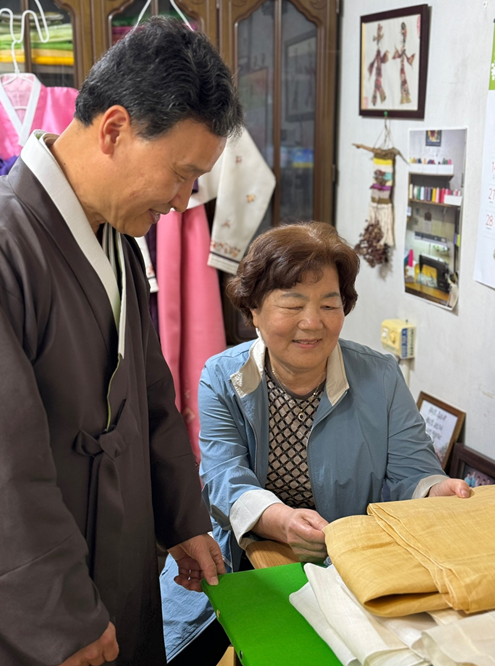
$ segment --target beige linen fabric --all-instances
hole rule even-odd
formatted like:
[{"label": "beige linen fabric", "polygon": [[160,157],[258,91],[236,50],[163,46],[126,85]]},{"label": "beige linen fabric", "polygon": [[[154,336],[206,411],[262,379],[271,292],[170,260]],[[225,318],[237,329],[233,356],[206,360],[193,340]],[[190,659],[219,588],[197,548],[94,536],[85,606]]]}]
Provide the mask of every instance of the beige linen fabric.
[{"label": "beige linen fabric", "polygon": [[495,486],[483,486],[473,490],[471,498],[445,497],[374,504],[368,506],[369,516],[353,516],[335,521],[324,529],[328,554],[347,586],[366,609],[378,615],[391,617],[451,607],[469,613],[495,609]]},{"label": "beige linen fabric", "polygon": [[322,639],[327,643],[343,666],[360,666],[360,662],[347,646],[336,631],[327,621],[319,605],[310,583],[309,582],[299,590],[291,594],[289,597],[290,602],[315,630]]},{"label": "beige linen fabric", "polygon": [[[352,596],[338,575],[335,567],[324,568],[310,564],[305,564],[304,569],[321,611],[332,630],[361,664],[368,666],[428,666],[426,662],[416,653],[405,645],[391,630],[362,608]],[[342,644],[329,642],[336,655]]]},{"label": "beige linen fabric", "polygon": [[434,666],[495,666],[495,611],[474,616],[434,628],[423,632],[423,642],[429,658]]}]

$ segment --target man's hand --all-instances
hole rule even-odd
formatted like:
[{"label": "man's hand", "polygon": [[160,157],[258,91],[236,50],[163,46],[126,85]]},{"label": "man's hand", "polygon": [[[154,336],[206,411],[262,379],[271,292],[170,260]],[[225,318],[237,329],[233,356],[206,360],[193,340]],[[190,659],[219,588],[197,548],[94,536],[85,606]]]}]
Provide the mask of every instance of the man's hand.
[{"label": "man's hand", "polygon": [[117,658],[119,651],[114,625],[110,622],[106,630],[98,640],[83,648],[63,662],[62,666],[99,666],[107,662],[111,662]]},{"label": "man's hand", "polygon": [[428,495],[429,497],[450,496],[456,495],[462,498],[468,498],[471,494],[469,486],[464,480],[447,478],[443,481],[436,484],[431,487]]},{"label": "man's hand", "polygon": [[321,530],[329,523],[314,510],[306,509],[293,509],[281,503],[277,503],[268,507],[251,530],[257,534],[265,538],[282,542],[290,545],[295,554],[301,561],[312,562],[322,562],[327,556],[324,534]]},{"label": "man's hand", "polygon": [[218,584],[217,574],[222,574],[226,573],[221,551],[216,541],[207,534],[203,534],[192,538],[167,550],[177,562],[179,569],[179,575],[174,578],[175,582],[189,590],[201,592],[201,579],[205,578],[208,583],[212,585]]}]

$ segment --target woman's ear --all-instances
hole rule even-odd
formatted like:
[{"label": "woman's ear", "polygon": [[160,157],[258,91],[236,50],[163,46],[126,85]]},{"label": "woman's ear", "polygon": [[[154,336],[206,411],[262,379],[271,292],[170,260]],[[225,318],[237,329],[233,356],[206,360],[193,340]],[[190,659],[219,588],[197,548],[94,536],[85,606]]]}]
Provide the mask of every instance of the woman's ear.
[{"label": "woman's ear", "polygon": [[258,328],[258,309],[251,309],[250,311],[252,316],[253,322],[253,326],[256,328]]}]

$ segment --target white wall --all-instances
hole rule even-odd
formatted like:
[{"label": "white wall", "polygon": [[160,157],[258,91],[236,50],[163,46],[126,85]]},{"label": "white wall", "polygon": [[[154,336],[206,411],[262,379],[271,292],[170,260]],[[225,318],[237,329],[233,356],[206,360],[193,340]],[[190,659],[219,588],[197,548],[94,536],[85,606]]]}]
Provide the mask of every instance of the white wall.
[{"label": "white wall", "polygon": [[[456,312],[446,311],[428,302],[404,293],[402,266],[403,262],[407,197],[407,165],[398,159],[396,164],[395,211],[396,246],[392,256],[392,268],[384,278],[377,267],[373,269],[363,260],[357,283],[359,298],[355,311],[346,318],[343,336],[380,350],[380,324],[383,319],[396,317],[409,320],[417,325],[417,355],[411,364],[410,387],[414,397],[422,390],[467,412],[464,439],[466,445],[495,459],[495,291],[473,280],[479,208],[485,115],[495,13],[495,0],[428,0],[431,8],[428,75],[424,121],[394,119],[390,121],[395,146],[407,157],[409,129],[468,128],[460,265],[460,297]],[[360,16],[416,4],[399,0],[343,0],[341,51],[340,127],[338,137],[338,176],[336,222],[338,232],[354,245],[365,225],[370,197],[369,190],[372,177],[371,153],[352,147],[353,142],[373,146],[383,126],[383,120],[358,116]]]}]

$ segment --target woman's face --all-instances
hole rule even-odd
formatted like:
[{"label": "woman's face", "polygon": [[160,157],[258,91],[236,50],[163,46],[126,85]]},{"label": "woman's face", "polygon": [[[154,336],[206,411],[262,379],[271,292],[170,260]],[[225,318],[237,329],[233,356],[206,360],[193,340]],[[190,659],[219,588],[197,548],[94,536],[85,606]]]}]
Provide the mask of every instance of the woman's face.
[{"label": "woman's face", "polygon": [[344,313],[340,293],[338,272],[334,266],[329,266],[324,269],[321,279],[315,282],[312,274],[306,275],[304,280],[290,289],[272,291],[265,298],[260,308],[252,310],[254,325],[259,329],[269,351],[270,359],[276,370],[279,365],[291,373],[324,370],[327,360],[337,343],[344,321]]}]

